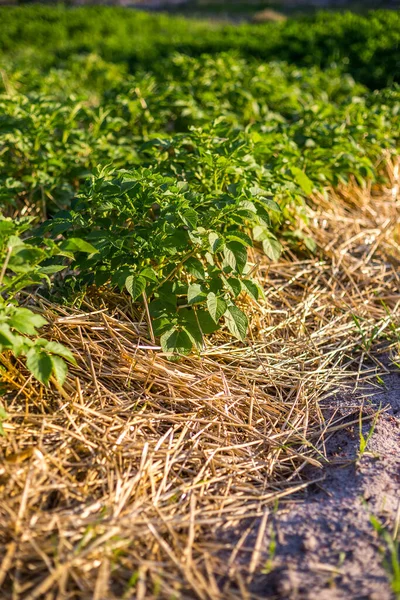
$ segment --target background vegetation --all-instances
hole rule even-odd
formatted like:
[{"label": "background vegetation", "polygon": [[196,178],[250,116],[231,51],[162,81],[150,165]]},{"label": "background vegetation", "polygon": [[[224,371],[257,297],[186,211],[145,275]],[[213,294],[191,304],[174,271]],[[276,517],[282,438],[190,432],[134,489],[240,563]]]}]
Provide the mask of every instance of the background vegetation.
[{"label": "background vegetation", "polygon": [[349,73],[358,81],[372,88],[383,87],[399,80],[400,64],[400,13],[393,11],[374,11],[364,16],[351,13],[337,13],[321,12],[313,16],[291,19],[283,23],[267,23],[257,26],[244,24],[240,26],[207,22],[189,21],[183,18],[151,14],[119,8],[101,7],[87,7],[70,10],[62,7],[52,8],[37,5],[29,7],[2,8],[2,31],[0,39],[0,49],[6,52],[27,52],[29,48],[34,49],[36,64],[55,65],[73,53],[95,52],[105,59],[114,62],[125,62],[131,70],[141,66],[156,68],[158,62],[175,51],[184,52],[192,56],[236,49],[245,55],[265,61],[278,60],[301,66],[316,66],[323,68],[336,64],[341,71]]}]

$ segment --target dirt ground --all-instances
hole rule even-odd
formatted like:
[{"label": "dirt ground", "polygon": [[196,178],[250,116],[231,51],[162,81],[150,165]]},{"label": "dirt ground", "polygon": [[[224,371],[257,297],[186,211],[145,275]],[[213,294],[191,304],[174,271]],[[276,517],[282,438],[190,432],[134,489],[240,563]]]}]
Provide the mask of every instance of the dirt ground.
[{"label": "dirt ground", "polygon": [[[268,516],[260,550],[259,563],[264,565],[265,574],[254,578],[252,586],[253,597],[298,600],[387,600],[400,597],[393,592],[391,569],[384,565],[385,559],[390,561],[389,549],[381,534],[377,533],[371,523],[371,518],[376,518],[391,535],[400,519],[400,371],[388,373],[379,388],[366,390],[363,398],[350,395],[333,400],[328,410],[336,418],[341,414],[348,426],[334,434],[327,443],[326,453],[331,462],[322,475],[323,480],[311,485],[304,496],[281,505],[275,513]],[[246,547],[251,548],[252,556],[261,525],[259,521],[241,533],[239,557],[246,563]],[[367,420],[361,429],[365,438],[373,430],[364,454],[360,458],[359,402],[364,403],[363,416],[371,415],[372,420]],[[379,407],[386,408],[374,424],[372,415]],[[321,472],[310,472],[316,481],[321,477]]]},{"label": "dirt ground", "polygon": [[379,8],[383,7],[392,8],[399,8],[399,0],[364,0],[360,2],[359,0],[274,0],[270,1],[250,0],[245,1],[241,0],[234,2],[230,0],[223,1],[199,0],[115,0],[114,4],[137,5],[144,8],[159,9],[165,9],[181,7],[210,10],[215,9],[224,9],[228,15],[232,10],[234,13],[238,6],[244,9],[247,5],[250,12],[254,12],[254,8],[258,10],[265,8],[271,8],[285,12],[286,9],[301,8],[299,9],[315,8],[319,9],[336,8],[344,9],[359,8],[364,6],[368,8]]}]

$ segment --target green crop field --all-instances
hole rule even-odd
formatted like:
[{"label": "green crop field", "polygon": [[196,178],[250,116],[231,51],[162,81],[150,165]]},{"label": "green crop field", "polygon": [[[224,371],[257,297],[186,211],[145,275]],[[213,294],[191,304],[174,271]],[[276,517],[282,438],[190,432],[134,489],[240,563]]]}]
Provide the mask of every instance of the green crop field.
[{"label": "green crop field", "polygon": [[128,290],[135,302],[147,297],[154,332],[166,352],[187,353],[203,345],[203,336],[225,325],[239,340],[246,338],[247,318],[234,301],[243,291],[257,299],[262,292],[247,266],[247,248],[261,244],[270,261],[279,258],[281,236],[313,250],[313,239],[294,237],[290,227],[313,192],[355,178],[360,183],[379,178],[379,160],[385,150],[396,154],[400,132],[399,115],[400,91],[393,81],[399,78],[399,14],[379,12],[368,17],[345,15],[315,17],[305,29],[302,22],[251,28],[215,27],[214,31],[199,23],[116,10],[27,8],[2,10],[2,65],[0,182],[2,203],[1,240],[2,285],[1,346],[27,358],[27,366],[45,384],[53,371],[64,380],[63,350],[34,336],[43,319],[15,305],[22,289],[50,282],[50,278],[68,268],[63,295],[81,292],[88,284]]},{"label": "green crop field", "polygon": [[[308,228],[311,211],[318,211],[318,198],[328,202],[331,191],[382,189],[388,184],[386,164],[395,164],[400,147],[400,13],[379,10],[366,15],[318,13],[314,16],[261,25],[226,25],[113,8],[32,7],[0,8],[0,364],[5,381],[31,376],[43,386],[61,388],[78,364],[73,345],[52,338],[43,304],[80,309],[91,295],[105,304],[111,296],[132,315],[141,313],[152,348],[179,366],[189,356],[198,356],[222,334],[224,343],[247,347],[255,307],[268,301],[269,288],[260,280],[257,264],[272,265],[283,259],[313,261],[319,258],[320,243]],[[7,405],[0,406],[0,422],[7,422]],[[399,332],[393,325],[392,340]]]}]

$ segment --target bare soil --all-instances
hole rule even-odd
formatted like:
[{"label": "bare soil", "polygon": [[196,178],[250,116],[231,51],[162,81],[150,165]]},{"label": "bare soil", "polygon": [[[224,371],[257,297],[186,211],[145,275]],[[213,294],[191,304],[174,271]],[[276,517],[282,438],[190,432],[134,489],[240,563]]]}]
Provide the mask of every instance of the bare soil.
[{"label": "bare soil", "polygon": [[[390,600],[397,597],[392,589],[390,571],[382,565],[388,557],[388,549],[371,524],[371,517],[377,518],[389,532],[393,531],[399,518],[400,500],[400,371],[388,373],[381,389],[367,390],[368,394],[362,398],[350,395],[333,399],[328,409],[335,419],[342,415],[347,426],[333,435],[326,444],[326,451],[330,464],[324,469],[323,480],[309,487],[306,494],[281,506],[268,520],[259,562],[264,562],[266,574],[257,577],[253,582],[252,591],[256,597],[298,600]],[[381,407],[386,409],[376,421],[366,420],[362,427],[364,438],[374,428],[365,453],[360,458],[360,438],[358,418],[360,411],[360,401],[363,405],[362,415],[371,417]],[[247,530],[246,540],[241,540],[240,560],[246,562],[246,548],[252,548],[247,554],[253,554],[260,525],[260,519]],[[316,478],[322,474],[310,471],[310,476]],[[275,540],[276,551],[271,550],[271,540]]]}]

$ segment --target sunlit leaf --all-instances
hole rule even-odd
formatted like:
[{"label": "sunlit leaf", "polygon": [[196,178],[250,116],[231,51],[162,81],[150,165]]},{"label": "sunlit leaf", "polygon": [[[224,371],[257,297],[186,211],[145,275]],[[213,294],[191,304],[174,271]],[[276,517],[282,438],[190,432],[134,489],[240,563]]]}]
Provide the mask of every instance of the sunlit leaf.
[{"label": "sunlit leaf", "polygon": [[224,316],[227,327],[231,334],[241,341],[244,341],[246,337],[248,325],[248,321],[246,315],[239,309],[236,306],[232,305],[228,307],[228,308]]}]

